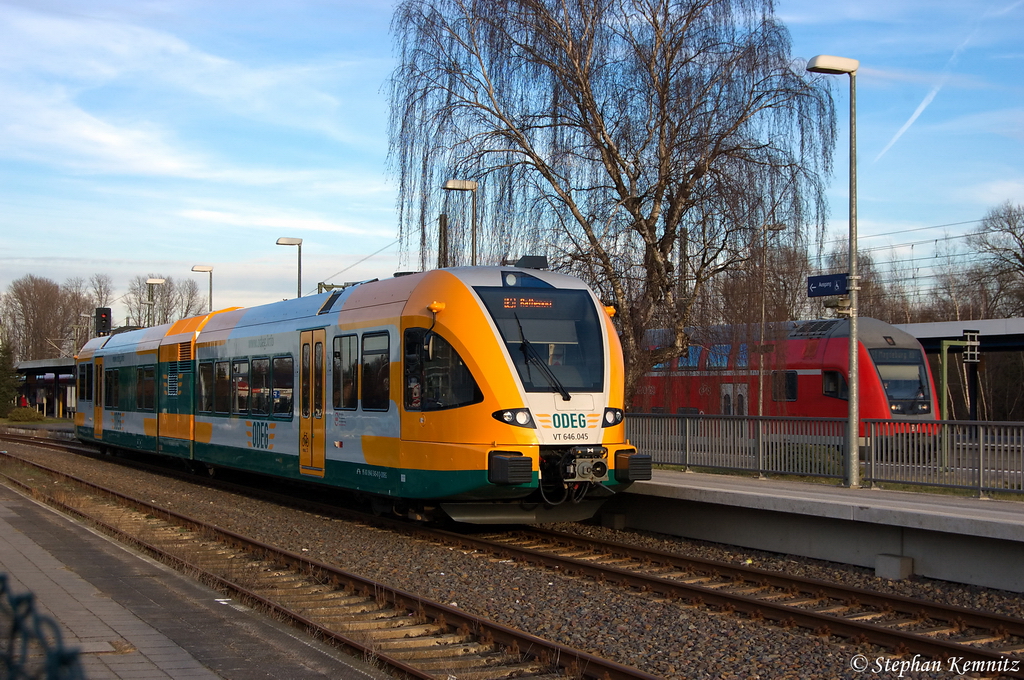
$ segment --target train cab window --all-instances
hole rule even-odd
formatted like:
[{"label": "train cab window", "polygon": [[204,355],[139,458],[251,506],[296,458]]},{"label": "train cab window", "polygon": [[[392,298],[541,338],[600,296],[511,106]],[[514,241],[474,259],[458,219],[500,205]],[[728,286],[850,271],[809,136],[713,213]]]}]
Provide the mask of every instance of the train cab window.
[{"label": "train cab window", "polygon": [[216,362],[214,366],[214,412],[226,414],[229,413],[231,404],[231,387],[230,366],[229,362]]},{"label": "train cab window", "polygon": [[108,409],[117,409],[119,405],[119,369],[109,369],[105,371],[104,380],[104,406]]},{"label": "train cab window", "polygon": [[709,350],[706,363],[708,369],[723,369],[727,368],[731,348],[731,344],[715,344]]},{"label": "train cab window", "polygon": [[274,357],[273,362],[273,413],[277,416],[292,416],[293,408],[294,374],[294,361],[292,357]]},{"label": "train cab window", "polygon": [[510,277],[520,283],[514,286],[474,288],[497,327],[512,363],[526,392],[554,392],[558,393],[599,392],[604,388],[605,354],[603,323],[593,296],[589,291],[551,288],[525,288],[520,273]]},{"label": "train cab window", "polygon": [[231,410],[232,414],[247,414],[249,411],[250,391],[249,372],[249,362],[246,360],[233,362],[232,367],[232,387]]},{"label": "train cab window", "polygon": [[197,395],[197,411],[203,413],[212,413],[214,409],[214,364],[210,362],[199,364],[198,386]]},{"label": "train cab window", "polygon": [[271,385],[270,358],[252,359],[249,381],[250,411],[252,415],[270,415],[271,410]]},{"label": "train cab window", "polygon": [[358,339],[356,335],[334,337],[333,346],[333,362],[332,379],[333,405],[336,410],[354,410],[358,403]]},{"label": "train cab window", "polygon": [[390,348],[389,335],[385,333],[364,334],[362,338],[362,409],[372,411],[387,411],[390,403]]},{"label": "train cab window", "polygon": [[772,399],[777,402],[784,401],[797,401],[797,375],[796,371],[772,371]]},{"label": "train cab window", "polygon": [[429,332],[424,328],[409,328],[404,333],[404,404],[407,411],[431,411],[455,408],[481,402],[483,395],[470,371],[459,354],[449,341],[435,332]]},{"label": "train cab window", "polygon": [[699,365],[703,347],[696,345],[690,345],[687,350],[687,353],[678,358],[678,367],[681,369],[697,369]]},{"label": "train cab window", "polygon": [[846,400],[848,399],[848,385],[844,375],[838,371],[831,371],[825,370],[822,374],[823,395],[831,397]]},{"label": "train cab window", "polygon": [[155,410],[155,400],[156,396],[155,387],[155,366],[137,367],[135,392],[136,402],[136,410],[151,411]]}]

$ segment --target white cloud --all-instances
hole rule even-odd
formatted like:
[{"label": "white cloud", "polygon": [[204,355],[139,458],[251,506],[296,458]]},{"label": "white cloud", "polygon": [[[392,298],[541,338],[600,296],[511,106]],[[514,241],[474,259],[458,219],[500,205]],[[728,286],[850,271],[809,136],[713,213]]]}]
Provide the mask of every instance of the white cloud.
[{"label": "white cloud", "polygon": [[290,215],[243,214],[213,210],[204,210],[195,209],[182,211],[180,215],[189,219],[226,225],[237,226],[262,227],[279,229],[302,230],[357,234],[364,235],[378,235],[366,230],[349,226],[321,218]]},{"label": "white cloud", "polygon": [[[364,70],[379,71],[383,61],[368,69],[338,60],[254,68],[199,50],[171,34],[127,23],[66,14],[44,14],[0,4],[0,129],[5,132],[0,154],[91,172],[156,174],[257,184],[279,182],[287,172],[273,169],[239,170],[217,158],[245,156],[246,148],[217,150],[225,145],[223,130],[234,131],[249,121],[262,136],[303,135],[328,142],[367,148],[379,147],[380,142],[361,130],[371,127],[355,121],[346,124],[343,117],[371,116],[378,125],[383,115],[371,101],[343,107],[340,98],[327,90],[348,78],[361,77]],[[246,166],[260,165],[247,159]]]}]

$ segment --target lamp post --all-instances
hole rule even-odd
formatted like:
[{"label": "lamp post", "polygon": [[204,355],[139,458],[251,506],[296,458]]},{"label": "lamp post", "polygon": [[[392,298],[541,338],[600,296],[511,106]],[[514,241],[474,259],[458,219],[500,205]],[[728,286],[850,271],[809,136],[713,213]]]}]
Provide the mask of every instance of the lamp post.
[{"label": "lamp post", "polygon": [[471,205],[472,214],[471,221],[471,265],[476,267],[477,261],[477,201],[476,192],[478,185],[477,181],[451,179],[446,181],[442,188],[448,191],[470,191],[472,200]]},{"label": "lamp post", "polygon": [[846,485],[851,488],[859,487],[859,424],[858,324],[858,305],[859,277],[857,269],[857,201],[856,148],[856,72],[859,67],[859,60],[827,55],[817,55],[809,61],[806,68],[809,72],[835,75],[848,74],[850,87],[849,218],[849,256],[848,293],[850,301],[849,320],[848,418],[847,433]]},{"label": "lamp post", "polygon": [[146,281],[148,288],[148,321],[147,326],[152,326],[154,319],[154,286],[165,283],[165,278],[150,278]]},{"label": "lamp post", "polygon": [[209,265],[194,265],[191,269],[192,272],[204,272],[209,274],[209,307],[208,311],[212,312],[213,307],[212,288],[212,276],[214,267]]},{"label": "lamp post", "polygon": [[281,237],[276,240],[276,245],[297,246],[298,252],[298,263],[297,267],[298,275],[297,297],[301,298],[301,246],[303,241],[301,238]]},{"label": "lamp post", "polygon": [[763,224],[759,231],[762,239],[761,300],[761,321],[759,330],[758,367],[758,417],[763,416],[764,396],[764,369],[763,365],[765,356],[764,347],[764,330],[766,322],[766,284],[767,252],[768,240],[770,236],[767,232],[778,232],[784,230],[787,225],[780,223]]}]

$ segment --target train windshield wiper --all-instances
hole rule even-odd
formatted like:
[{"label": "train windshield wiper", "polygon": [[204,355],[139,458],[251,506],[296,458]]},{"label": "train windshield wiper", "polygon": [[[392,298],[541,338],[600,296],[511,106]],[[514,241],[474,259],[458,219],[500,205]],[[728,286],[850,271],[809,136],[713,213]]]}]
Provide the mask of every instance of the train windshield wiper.
[{"label": "train windshield wiper", "polygon": [[520,320],[517,314],[513,314],[516,319],[521,337],[520,349],[523,353],[525,359],[525,363],[529,376],[529,367],[531,360],[539,367],[540,371],[550,384],[561,396],[564,401],[571,401],[571,396],[559,379],[558,379],[533,345],[526,337]]}]

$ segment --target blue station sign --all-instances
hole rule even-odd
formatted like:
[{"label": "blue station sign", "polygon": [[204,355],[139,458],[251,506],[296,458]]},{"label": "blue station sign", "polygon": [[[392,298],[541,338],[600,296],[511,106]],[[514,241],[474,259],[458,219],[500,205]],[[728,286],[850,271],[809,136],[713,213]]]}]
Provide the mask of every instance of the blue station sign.
[{"label": "blue station sign", "polygon": [[818,297],[838,295],[844,295],[849,291],[847,286],[848,276],[847,272],[838,274],[833,274],[817,276],[809,276],[807,282],[807,297]]}]

